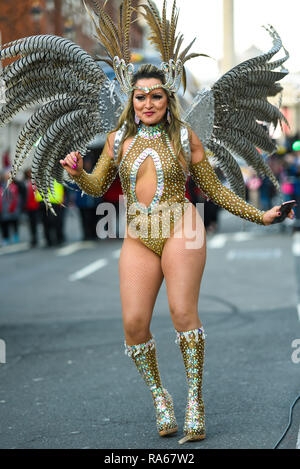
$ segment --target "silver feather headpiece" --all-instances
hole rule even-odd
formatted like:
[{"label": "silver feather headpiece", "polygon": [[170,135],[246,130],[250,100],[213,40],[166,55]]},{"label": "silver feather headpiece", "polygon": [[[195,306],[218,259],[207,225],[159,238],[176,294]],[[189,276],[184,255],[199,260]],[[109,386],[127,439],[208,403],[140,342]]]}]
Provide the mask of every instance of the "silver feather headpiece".
[{"label": "silver feather headpiece", "polygon": [[176,93],[180,87],[183,70],[183,65],[180,59],[175,62],[171,59],[168,63],[163,62],[161,65],[161,70],[163,71],[165,78],[165,84],[161,85],[155,85],[152,87],[138,87],[132,85],[132,81],[134,73],[134,65],[131,63],[127,64],[124,60],[116,56],[113,63],[116,76],[117,79],[120,84],[121,90],[126,94],[131,94],[132,91],[136,89],[141,89],[145,92],[148,93],[155,89],[159,87],[164,89],[170,93]]}]

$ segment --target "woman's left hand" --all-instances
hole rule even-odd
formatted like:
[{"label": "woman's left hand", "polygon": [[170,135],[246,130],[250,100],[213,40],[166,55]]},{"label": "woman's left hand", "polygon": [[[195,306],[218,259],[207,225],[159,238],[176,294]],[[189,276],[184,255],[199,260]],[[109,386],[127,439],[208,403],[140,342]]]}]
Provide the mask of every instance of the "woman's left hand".
[{"label": "woman's left hand", "polygon": [[[281,215],[280,208],[280,206],[274,206],[273,208],[265,212],[263,216],[263,222],[265,226],[271,225],[274,220],[279,216]],[[287,216],[288,218],[293,219],[294,219],[295,215],[294,214],[294,210],[292,209]]]}]

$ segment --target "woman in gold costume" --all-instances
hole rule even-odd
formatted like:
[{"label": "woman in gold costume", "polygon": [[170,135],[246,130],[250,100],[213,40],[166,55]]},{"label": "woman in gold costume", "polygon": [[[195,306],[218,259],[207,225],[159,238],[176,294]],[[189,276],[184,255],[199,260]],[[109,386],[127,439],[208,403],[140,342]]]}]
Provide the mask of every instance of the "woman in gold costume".
[{"label": "woman in gold costume", "polygon": [[[119,266],[122,309],[127,354],[132,357],[151,391],[156,411],[158,432],[162,436],[177,432],[177,425],[171,396],[163,386],[158,367],[154,340],[150,331],[151,319],[156,299],[162,283],[165,278],[171,316],[186,369],[188,385],[188,398],[184,428],[185,440],[205,439],[204,406],[202,396],[202,383],[205,335],[198,313],[198,302],[201,282],[206,260],[206,237],[203,221],[194,205],[184,197],[187,170],[199,186],[213,201],[236,215],[262,225],[270,225],[278,215],[278,205],[267,212],[262,212],[240,198],[220,183],[208,160],[201,142],[193,130],[189,128],[189,139],[192,158],[188,161],[176,136],[180,134],[179,112],[175,95],[169,94],[163,87],[164,75],[152,65],[142,67],[133,79],[134,89],[128,105],[121,118],[119,128],[125,120],[130,128],[136,127],[135,134],[124,139],[119,156],[116,160],[113,149],[116,131],[110,134],[98,164],[91,176],[82,169],[83,161],[79,152],[71,152],[61,163],[84,192],[96,196],[102,195],[112,182],[119,171],[123,192],[127,199],[127,229],[120,256]],[[160,229],[156,234],[151,232],[151,217],[160,210]],[[170,237],[163,237],[163,228],[169,225]],[[139,234],[137,227],[139,223],[147,228],[145,233]],[[172,119],[174,123],[174,140],[170,131]],[[141,216],[146,218],[145,225]],[[131,226],[136,229],[131,233]]]},{"label": "woman in gold costume", "polygon": [[[205,415],[202,391],[205,339],[204,329],[199,317],[198,304],[201,282],[206,261],[206,235],[202,218],[195,207],[185,198],[185,185],[189,175],[210,199],[235,215],[261,225],[269,225],[279,220],[279,205],[264,213],[246,202],[243,197],[244,181],[234,155],[241,156],[260,173],[268,176],[278,189],[278,182],[256,148],[272,153],[276,148],[258,121],[277,123],[284,119],[279,110],[266,101],[268,96],[274,96],[282,89],[277,82],[288,73],[282,66],[288,56],[273,62],[269,60],[283,47],[280,38],[273,28],[268,29],[273,39],[273,46],[270,51],[235,67],[214,84],[211,90],[198,93],[185,117],[181,118],[176,93],[182,80],[186,86],[185,62],[200,55],[188,53],[192,43],[180,53],[183,36],[175,34],[178,17],[175,0],[170,21],[166,15],[166,1],[163,6],[162,18],[153,1],[149,0],[143,5],[143,14],[151,29],[151,40],[159,50],[163,62],[160,69],[150,64],[142,66],[135,74],[130,62],[129,31],[132,9],[130,0],[123,0],[120,9],[120,20],[116,27],[99,2],[90,1],[98,17],[97,34],[108,55],[104,60],[113,67],[121,89],[128,97],[127,104],[116,124],[114,117],[121,101],[98,64],[84,51],[70,41],[50,35],[25,38],[4,46],[1,52],[1,59],[21,55],[21,59],[4,70],[4,80],[8,90],[7,103],[0,112],[0,124],[8,122],[19,108],[40,98],[56,97],[35,113],[19,137],[11,181],[39,135],[43,135],[33,157],[32,182],[43,196],[46,206],[52,210],[48,192],[53,186],[54,178],[64,184],[66,174],[86,193],[96,197],[104,195],[119,172],[126,203],[126,232],[119,260],[120,283],[126,354],[132,358],[151,393],[156,413],[157,427],[160,436],[172,434],[178,430],[171,396],[163,386],[157,361],[155,341],[150,329],[153,310],[160,287],[165,279],[171,317],[174,325],[176,340],[181,350],[186,371],[188,392],[182,442],[205,439]],[[91,138],[99,133],[108,133],[106,144],[93,172],[89,174],[84,171],[82,154]],[[210,156],[216,157],[233,190],[227,188],[218,179],[209,160]],[[292,210],[287,217],[293,218]]]}]

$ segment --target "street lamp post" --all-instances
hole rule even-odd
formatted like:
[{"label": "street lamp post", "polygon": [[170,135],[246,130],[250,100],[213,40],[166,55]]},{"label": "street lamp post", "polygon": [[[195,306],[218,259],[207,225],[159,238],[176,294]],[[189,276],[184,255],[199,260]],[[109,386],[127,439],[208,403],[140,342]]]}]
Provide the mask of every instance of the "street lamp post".
[{"label": "street lamp post", "polygon": [[74,24],[73,20],[69,19],[67,19],[64,23],[64,37],[72,41],[74,41],[75,37],[75,31]]},{"label": "street lamp post", "polygon": [[223,42],[224,46],[222,66],[222,73],[224,73],[231,69],[234,66],[235,62],[234,34],[234,0],[223,0]]},{"label": "street lamp post", "polygon": [[38,0],[34,0],[36,1],[33,1],[32,6],[30,12],[31,16],[32,16],[35,29],[35,34],[37,34],[37,35],[41,33],[40,22],[43,12],[39,1]]},{"label": "street lamp post", "polygon": [[54,25],[55,35],[60,36],[64,35],[63,34],[62,14],[62,0],[54,0]]},{"label": "street lamp post", "polygon": [[[6,102],[5,97],[5,83],[2,77],[3,72],[3,68],[2,61],[0,58],[0,106]],[[0,31],[0,51],[2,47],[2,38],[1,29]]]}]

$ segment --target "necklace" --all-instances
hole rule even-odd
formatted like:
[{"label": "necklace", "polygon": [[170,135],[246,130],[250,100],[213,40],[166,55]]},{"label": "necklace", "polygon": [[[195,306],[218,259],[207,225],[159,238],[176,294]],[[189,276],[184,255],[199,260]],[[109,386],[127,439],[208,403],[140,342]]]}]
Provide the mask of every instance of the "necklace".
[{"label": "necklace", "polygon": [[161,137],[164,132],[164,127],[163,123],[158,124],[153,126],[146,126],[146,125],[142,123],[139,127],[138,131],[138,135],[143,138],[146,139],[153,139]]}]

